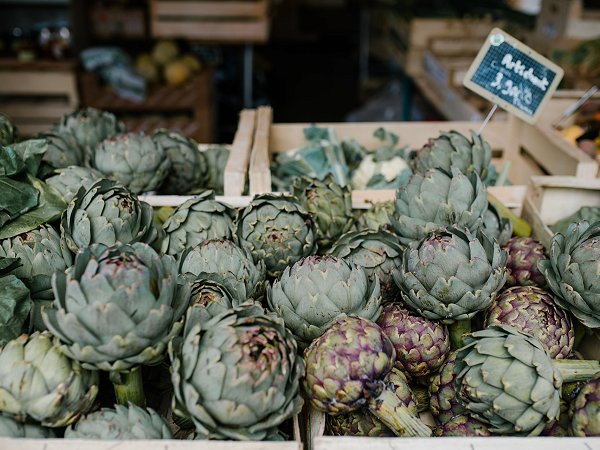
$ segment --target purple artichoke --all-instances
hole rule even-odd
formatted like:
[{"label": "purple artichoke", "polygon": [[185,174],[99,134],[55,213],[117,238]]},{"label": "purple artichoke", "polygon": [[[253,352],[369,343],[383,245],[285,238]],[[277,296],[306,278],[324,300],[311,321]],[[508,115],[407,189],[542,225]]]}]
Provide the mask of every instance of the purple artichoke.
[{"label": "purple artichoke", "polygon": [[584,437],[585,436],[600,436],[600,373],[597,373],[588,383],[583,386],[575,398],[571,405],[571,431],[574,436]]},{"label": "purple artichoke", "polygon": [[508,275],[506,283],[506,287],[517,286],[532,286],[536,285],[540,287],[546,286],[546,282],[544,277],[537,267],[538,261],[545,259],[545,249],[541,242],[529,237],[519,237],[518,236],[510,239],[501,246],[508,252],[507,269]]},{"label": "purple artichoke", "polygon": [[445,423],[437,427],[434,431],[434,436],[442,436],[449,437],[447,436],[460,437],[483,437],[491,435],[490,431],[487,426],[487,425],[472,417],[463,415],[459,415],[453,417]]},{"label": "purple artichoke", "polygon": [[309,346],[304,355],[306,368],[303,386],[306,395],[313,407],[333,415],[348,413],[367,406],[372,413],[399,436],[429,436],[431,432],[428,427],[415,417],[386,383],[385,378],[394,366],[395,356],[394,346],[377,324],[359,317],[344,317],[336,322]]},{"label": "purple artichoke", "polygon": [[535,286],[515,286],[504,291],[495,301],[488,310],[486,314],[485,326],[496,325],[506,325],[514,327],[523,332],[530,335],[539,340],[552,358],[563,359],[567,357],[572,350],[575,338],[573,325],[570,316],[562,309],[557,306],[551,294]]},{"label": "purple artichoke", "polygon": [[456,352],[451,352],[446,361],[439,371],[430,378],[429,390],[430,398],[430,409],[432,414],[440,425],[449,421],[453,417],[457,415],[464,415],[467,411],[456,396],[456,388],[455,383],[456,375],[454,371],[456,360]]},{"label": "purple artichoke", "polygon": [[444,362],[450,350],[450,343],[448,330],[443,324],[429,320],[408,311],[398,304],[390,304],[385,306],[382,314],[377,323],[394,345],[396,352],[396,366],[411,377],[421,378],[437,371]]}]

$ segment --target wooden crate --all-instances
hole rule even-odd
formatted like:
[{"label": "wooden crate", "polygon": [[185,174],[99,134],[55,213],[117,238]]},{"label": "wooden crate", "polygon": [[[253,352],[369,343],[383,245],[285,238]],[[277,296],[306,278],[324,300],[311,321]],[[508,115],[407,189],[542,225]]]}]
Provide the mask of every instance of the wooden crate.
[{"label": "wooden crate", "polygon": [[45,61],[23,62],[13,59],[0,59],[0,112],[6,114],[17,127],[20,135],[27,137],[46,131],[65,114],[70,113],[78,107],[77,81],[74,61]]},{"label": "wooden crate", "polygon": [[574,213],[584,206],[600,206],[600,179],[583,179],[575,177],[532,177],[530,189],[524,204],[523,216],[531,224],[533,235],[544,244],[545,248],[549,248],[554,234],[548,226]]},{"label": "wooden crate", "polygon": [[268,40],[269,32],[269,12],[270,0],[207,1],[203,0],[150,0],[150,19],[151,35],[156,38],[179,38],[216,43],[263,43]]},{"label": "wooden crate", "polygon": [[215,105],[212,69],[205,69],[182,86],[171,86],[167,85],[151,86],[144,101],[136,102],[120,97],[109,87],[103,85],[97,75],[88,71],[81,75],[82,106],[89,106],[115,113],[133,131],[150,131],[154,129],[163,127],[180,131],[200,142],[208,143],[213,142],[214,130],[214,113]]}]

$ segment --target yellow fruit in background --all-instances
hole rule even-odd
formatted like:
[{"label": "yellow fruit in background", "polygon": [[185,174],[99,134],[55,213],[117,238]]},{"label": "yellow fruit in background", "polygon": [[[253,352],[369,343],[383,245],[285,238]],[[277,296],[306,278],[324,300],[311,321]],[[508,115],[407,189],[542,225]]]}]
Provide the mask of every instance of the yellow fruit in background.
[{"label": "yellow fruit in background", "polygon": [[146,80],[151,83],[155,83],[159,81],[160,78],[159,67],[157,66],[149,53],[143,53],[138,56],[136,60],[135,67],[137,72]]},{"label": "yellow fruit in background", "polygon": [[179,49],[177,45],[174,41],[168,40],[163,40],[156,43],[153,49],[152,53],[152,57],[155,63],[163,66],[176,59],[179,53]]},{"label": "yellow fruit in background", "polygon": [[183,56],[178,60],[183,63],[189,68],[192,73],[196,73],[200,71],[202,68],[202,64],[198,58],[194,55],[189,53]]},{"label": "yellow fruit in background", "polygon": [[576,140],[577,139],[583,134],[585,130],[581,127],[577,125],[573,125],[561,131],[564,137],[564,138],[574,145],[577,145]]},{"label": "yellow fruit in background", "polygon": [[166,81],[169,85],[180,85],[186,82],[190,78],[191,74],[190,70],[186,64],[178,60],[170,63],[165,66],[164,71],[164,77]]}]

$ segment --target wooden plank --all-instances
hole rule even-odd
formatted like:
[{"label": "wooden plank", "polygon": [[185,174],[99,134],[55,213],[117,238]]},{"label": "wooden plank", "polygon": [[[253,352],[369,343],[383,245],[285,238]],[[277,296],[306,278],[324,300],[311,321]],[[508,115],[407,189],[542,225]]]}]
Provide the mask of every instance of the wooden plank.
[{"label": "wooden plank", "polygon": [[44,132],[48,132],[55,121],[39,122],[28,122],[16,121],[14,122],[18,129],[20,136],[25,137],[31,137]]},{"label": "wooden plank", "polygon": [[475,56],[484,42],[485,36],[479,37],[480,36],[473,38],[458,38],[454,39],[440,38],[436,37],[432,39],[429,45],[430,51],[439,56],[461,56],[470,55]]},{"label": "wooden plank", "polygon": [[153,21],[152,29],[154,37],[163,38],[185,38],[195,40],[200,40],[210,42],[226,42],[230,43],[249,42],[266,42],[269,32],[269,24],[267,20],[259,20],[250,22],[240,21],[213,22],[209,21],[203,22],[159,21]]},{"label": "wooden plank", "polygon": [[257,123],[251,155],[251,159],[249,169],[249,187],[251,195],[271,191],[271,181],[269,143],[269,137],[272,121],[272,107],[259,107],[257,114]]},{"label": "wooden plank", "polygon": [[267,16],[268,10],[268,2],[264,0],[252,1],[229,1],[225,2],[213,1],[179,1],[159,0],[151,2],[155,5],[152,11],[152,20],[163,20],[163,17],[187,17],[188,19],[195,19],[199,17],[211,18],[220,17],[236,17],[263,18]]},{"label": "wooden plank", "polygon": [[256,118],[256,110],[243,110],[240,114],[238,126],[231,148],[229,157],[225,168],[224,179],[224,192],[226,196],[238,196],[242,194],[245,186],[246,177],[253,140]]},{"label": "wooden plank", "polygon": [[28,119],[45,119],[58,120],[60,117],[73,111],[73,107],[66,100],[62,101],[58,100],[8,100],[2,102],[0,107],[3,113],[9,116],[11,120]]},{"label": "wooden plank", "polygon": [[71,72],[31,71],[24,70],[12,71],[8,71],[0,70],[0,94],[7,95],[22,95],[41,96],[46,95],[65,96],[70,104],[75,108],[78,102],[76,82],[75,74]]}]

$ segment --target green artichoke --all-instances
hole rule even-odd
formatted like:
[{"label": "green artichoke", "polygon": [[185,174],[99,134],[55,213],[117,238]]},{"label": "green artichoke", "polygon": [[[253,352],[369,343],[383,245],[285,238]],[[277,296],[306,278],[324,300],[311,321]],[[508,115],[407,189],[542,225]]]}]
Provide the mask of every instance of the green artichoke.
[{"label": "green artichoke", "polygon": [[52,131],[57,134],[71,134],[74,138],[80,148],[82,153],[85,157],[86,164],[92,159],[95,148],[100,142],[117,134],[125,131],[125,127],[123,123],[118,121],[112,113],[91,108],[86,108],[67,115],[63,116],[58,123],[53,126]]},{"label": "green artichoke", "polygon": [[545,287],[546,283],[545,279],[538,267],[538,262],[545,258],[545,249],[541,242],[529,237],[520,237],[516,236],[505,242],[501,247],[508,252],[507,267],[507,271],[508,275],[506,285],[507,287],[514,286],[532,286]]},{"label": "green artichoke", "polygon": [[583,220],[587,221],[588,223],[592,223],[600,221],[600,207],[584,206],[577,211],[573,214],[567,217],[560,220],[553,225],[550,226],[550,228],[554,233],[558,233],[566,235],[568,231],[568,227],[573,223],[579,222]]},{"label": "green artichoke", "polygon": [[542,289],[532,286],[515,286],[502,292],[486,312],[485,326],[496,325],[506,325],[511,326],[539,340],[551,358],[563,359],[568,357],[573,349],[575,334],[571,318],[567,313],[556,305],[553,297]]},{"label": "green artichoke", "polygon": [[371,207],[360,214],[357,220],[357,228],[360,230],[364,230],[377,231],[383,228],[384,230],[392,232],[393,230],[391,225],[393,216],[395,209],[395,202],[391,200],[383,202],[374,203]]},{"label": "green artichoke", "polygon": [[450,172],[451,168],[455,167],[463,173],[468,174],[472,172],[476,172],[481,180],[486,179],[491,161],[492,153],[491,145],[484,140],[480,134],[471,131],[471,140],[462,134],[456,131],[442,132],[437,138],[429,140],[417,153],[413,163],[414,171],[424,173],[429,169],[433,169],[438,168]]},{"label": "green artichoke", "polygon": [[480,421],[469,416],[454,416],[448,421],[437,427],[434,431],[434,436],[441,437],[441,436],[468,437],[477,437],[492,436],[487,426]]},{"label": "green artichoke", "polygon": [[211,189],[218,195],[224,195],[224,175],[225,169],[230,153],[229,147],[224,145],[206,145],[201,146],[201,150],[205,157],[208,165],[208,179],[206,188]]},{"label": "green artichoke", "polygon": [[21,265],[20,260],[16,258],[7,258],[0,256],[0,346],[20,335],[23,331],[32,306],[29,290],[27,287],[14,273]]},{"label": "green artichoke", "polygon": [[564,389],[562,395],[563,397],[560,402],[560,414],[558,420],[548,422],[542,431],[540,435],[542,436],[557,437],[566,437],[571,436],[570,430],[571,426],[571,420],[569,414],[569,402],[565,401]]},{"label": "green artichoke", "polygon": [[290,267],[286,268],[280,278],[267,288],[268,307],[282,318],[301,346],[306,346],[326,331],[340,316],[347,315],[359,316],[375,321],[381,313],[381,299],[379,282],[376,277],[369,277],[365,269],[343,259],[331,256],[312,256],[302,259]]},{"label": "green artichoke", "polygon": [[500,215],[496,207],[492,203],[488,203],[488,207],[483,216],[483,223],[482,225],[483,229],[488,236],[497,240],[502,245],[506,243],[512,236],[513,231],[512,222],[507,218]]},{"label": "green artichoke", "polygon": [[237,219],[237,235],[242,246],[252,254],[255,262],[264,261],[268,277],[278,277],[285,268],[292,265],[303,257],[313,254],[316,248],[317,235],[312,217],[300,203],[294,197],[283,195],[263,194],[254,197],[250,204],[239,212]]},{"label": "green artichoke", "polygon": [[84,156],[75,139],[74,136],[69,133],[51,133],[40,134],[40,138],[47,140],[47,149],[42,158],[45,161],[55,168],[65,168],[71,166],[84,166]]},{"label": "green artichoke", "polygon": [[453,416],[466,414],[466,410],[457,397],[455,380],[456,380],[455,368],[457,352],[451,352],[446,361],[439,370],[439,371],[431,376],[429,384],[430,406],[430,410],[439,425],[448,422]]},{"label": "green artichoke", "polygon": [[194,141],[186,137],[179,133],[163,129],[160,129],[153,132],[152,139],[158,147],[162,148],[171,163],[171,167],[159,191],[164,194],[176,194],[180,195],[197,192],[208,185],[208,166],[205,154],[199,151],[198,144]]},{"label": "green artichoke", "polygon": [[139,439],[172,439],[172,434],[166,421],[151,408],[143,408],[132,404],[128,406],[116,405],[114,409],[104,408],[85,417],[65,430],[65,439],[124,440]]},{"label": "green artichoke", "polygon": [[328,249],[340,236],[352,227],[352,197],[350,187],[338,185],[330,172],[321,180],[315,178],[301,177],[295,178],[291,186],[291,192],[302,204],[313,218],[315,225],[317,237],[317,244],[320,250]]},{"label": "green artichoke", "polygon": [[424,174],[416,173],[410,179],[408,184],[397,191],[396,196],[395,210],[392,224],[402,243],[409,244],[414,241],[419,241],[433,231],[438,230],[450,225],[466,228],[473,232],[481,226],[483,217],[488,207],[485,187],[478,175],[474,172],[469,175],[465,175],[456,168],[452,168],[452,174],[440,169],[429,169]]},{"label": "green artichoke", "polygon": [[586,220],[569,226],[567,235],[558,234],[554,236],[549,253],[549,259],[539,261],[538,266],[552,291],[557,296],[555,299],[559,306],[568,310],[580,321],[589,328],[600,328],[600,264],[600,222],[596,222],[590,225]]},{"label": "green artichoke", "polygon": [[182,413],[190,416],[196,427],[198,434],[206,438],[249,440],[262,440],[273,434],[280,424],[298,414],[302,406],[302,399],[299,393],[299,380],[304,368],[296,343],[282,321],[272,314],[265,314],[260,306],[246,306],[232,309],[229,313],[216,317],[204,325],[198,317],[198,311],[192,308],[187,315],[183,339],[172,341],[169,345],[169,353],[172,363],[172,378],[176,402],[175,409],[182,408]]},{"label": "green artichoke", "polygon": [[571,404],[570,416],[572,417],[571,422],[571,431],[574,436],[582,437],[587,436],[600,436],[600,373],[597,373],[588,383],[583,386]]},{"label": "green artichoke", "polygon": [[17,132],[15,127],[8,117],[5,115],[0,113],[0,146],[7,146],[11,144],[16,141],[17,136]]},{"label": "green artichoke", "polygon": [[398,289],[393,279],[393,273],[399,270],[402,260],[403,249],[398,242],[397,236],[384,230],[368,231],[347,232],[338,240],[329,252],[332,255],[346,260],[364,268],[369,276],[375,276],[379,279],[383,302],[397,300],[399,294]]},{"label": "green artichoke", "polygon": [[158,189],[165,179],[171,167],[171,162],[162,146],[143,133],[127,133],[114,136],[103,141],[97,146],[94,154],[93,165],[108,178],[114,179],[135,194],[151,191]]},{"label": "green artichoke", "polygon": [[491,241],[484,233],[479,232],[476,238],[469,231],[451,227],[446,230],[433,232],[420,242],[404,252],[402,267],[393,277],[402,291],[402,296],[405,303],[424,317],[449,323],[470,318],[490,305],[506,280],[506,254],[495,241]]},{"label": "green artichoke", "polygon": [[169,339],[178,334],[182,327],[181,318],[186,308],[189,297],[189,287],[177,285],[177,265],[174,258],[168,255],[160,256],[147,244],[135,243],[130,245],[118,244],[111,247],[99,244],[81,250],[76,256],[74,265],[64,273],[56,273],[53,278],[53,287],[55,296],[54,309],[43,309],[42,314],[47,327],[60,341],[60,348],[66,355],[82,363],[83,367],[118,372],[127,370],[141,364],[153,364],[161,361]]},{"label": "green artichoke", "polygon": [[387,385],[385,378],[394,366],[395,352],[393,345],[378,326],[369,320],[358,317],[345,317],[340,319],[311,344],[304,353],[306,368],[302,384],[304,391],[312,406],[331,415],[347,414],[367,406],[372,413],[396,434],[402,436],[429,436],[431,432],[428,427],[415,417],[396,394],[394,389]]},{"label": "green artichoke", "polygon": [[56,170],[56,174],[46,179],[46,183],[58,191],[67,203],[71,202],[81,188],[87,190],[97,182],[103,178],[103,174],[94,169],[85,167],[73,166],[68,167]]},{"label": "green artichoke", "polygon": [[161,252],[175,256],[182,253],[185,249],[194,247],[206,240],[220,238],[231,240],[234,236],[235,228],[233,221],[234,211],[231,207],[215,200],[213,191],[207,191],[179,205],[164,223],[163,227],[166,235],[162,242]]},{"label": "green artichoke", "polygon": [[79,364],[61,353],[58,347],[53,344],[50,332],[35,333],[30,336],[22,335],[8,343],[0,349],[0,411],[15,417],[20,422],[24,422],[29,418],[39,422],[44,426],[57,427],[65,426],[75,421],[92,407],[98,391],[98,372],[83,369]]},{"label": "green artichoke", "polygon": [[465,338],[466,346],[458,351],[455,369],[457,376],[458,395],[470,415],[489,425],[491,432],[503,434],[513,433],[534,436],[540,434],[547,422],[558,419],[560,410],[560,395],[563,382],[587,379],[600,370],[600,364],[596,361],[552,360],[539,341],[510,327],[502,326],[493,326],[484,330],[475,332]]},{"label": "green artichoke", "polygon": [[201,273],[212,274],[219,277],[221,282],[235,294],[236,298],[242,298],[260,300],[264,294],[265,267],[261,260],[257,265],[255,264],[249,252],[230,241],[218,239],[205,241],[193,248],[186,250],[181,256],[179,262],[179,270],[181,274],[192,274],[198,277]]},{"label": "green artichoke", "polygon": [[60,227],[61,233],[71,251],[76,252],[80,249],[95,243],[110,245],[120,242],[125,244],[137,242],[151,243],[157,238],[157,232],[152,223],[152,207],[148,204],[139,200],[137,196],[115,182],[107,180],[101,180],[90,187],[87,191],[82,187],[62,215]]},{"label": "green artichoke", "polygon": [[13,419],[12,417],[0,414],[0,437],[7,438],[43,439],[54,438],[56,437],[54,433],[51,429],[42,427],[38,425],[28,424],[23,424]]},{"label": "green artichoke", "polygon": [[223,282],[223,278],[217,274],[201,273],[190,282],[190,295],[189,306],[202,310],[199,314],[202,318],[202,323],[220,314],[224,313],[249,301],[245,296],[241,297],[238,292],[228,288]]},{"label": "green artichoke", "polygon": [[412,378],[423,378],[437,371],[443,364],[450,350],[450,342],[448,330],[443,324],[431,321],[411,313],[398,304],[388,304],[383,309],[382,313],[377,322],[384,333],[394,345],[396,352],[395,366]]}]

